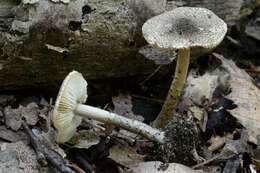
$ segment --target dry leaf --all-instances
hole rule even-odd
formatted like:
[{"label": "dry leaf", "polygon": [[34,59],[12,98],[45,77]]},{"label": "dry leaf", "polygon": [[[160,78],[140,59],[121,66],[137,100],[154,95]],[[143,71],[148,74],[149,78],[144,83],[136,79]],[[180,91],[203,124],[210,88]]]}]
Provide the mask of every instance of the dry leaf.
[{"label": "dry leaf", "polygon": [[198,124],[201,130],[204,132],[206,131],[206,127],[208,118],[207,112],[205,111],[206,110],[197,106],[190,106],[188,110],[188,114],[190,114],[190,116],[194,117],[198,122]]},{"label": "dry leaf", "polygon": [[172,51],[162,51],[149,45],[147,45],[145,46],[140,48],[139,53],[141,54],[148,59],[153,61],[157,64],[170,64],[176,57],[176,52]]},{"label": "dry leaf", "polygon": [[237,118],[240,123],[247,129],[251,131],[256,135],[260,135],[260,91],[252,82],[251,78],[245,71],[238,68],[232,60],[228,60],[223,57],[223,56],[217,54],[213,54],[222,61],[222,67],[226,70],[229,75],[229,81],[228,79],[229,86],[232,92],[225,97],[233,101],[237,106],[238,107],[229,111],[233,116]]},{"label": "dry leaf", "polygon": [[25,4],[34,4],[38,2],[40,0],[22,0],[22,3]]},{"label": "dry leaf", "polygon": [[27,124],[30,125],[36,125],[39,119],[38,114],[39,116],[39,108],[37,104],[33,102],[29,104],[25,107],[22,107],[21,112],[21,116],[25,118]]},{"label": "dry leaf", "polygon": [[22,108],[22,106],[18,107],[20,108],[14,109],[13,109],[9,106],[8,106],[4,108],[5,124],[7,128],[10,128],[15,131],[19,130],[22,124],[21,116],[20,115]]},{"label": "dry leaf", "polygon": [[120,94],[119,96],[115,97],[112,98],[112,99],[114,106],[114,111],[112,111],[118,114],[126,117],[129,118],[141,121],[145,120],[144,119],[143,117],[139,115],[135,115],[132,110],[133,106],[132,104],[131,97],[130,95],[126,95]]},{"label": "dry leaf", "polygon": [[27,138],[27,137],[24,133],[14,132],[13,131],[8,129],[4,126],[0,126],[0,139],[2,139],[9,142],[16,142],[22,140],[26,140]]},{"label": "dry leaf", "polygon": [[208,148],[209,151],[213,152],[218,150],[222,148],[225,144],[225,139],[224,137],[216,136],[212,136],[210,140],[211,144]]},{"label": "dry leaf", "polygon": [[98,134],[95,132],[91,130],[83,130],[78,132],[77,132],[70,141],[70,142],[74,144],[73,148],[83,148],[87,149],[94,145],[98,144],[100,142],[100,138]]},{"label": "dry leaf", "polygon": [[195,76],[190,74],[187,81],[187,88],[186,86],[184,97],[188,97],[194,102],[201,105],[202,101],[200,101],[204,98],[211,100],[213,93],[217,86],[221,86],[229,89],[232,91],[225,97],[229,100],[232,100],[237,107],[236,109],[228,110],[238,121],[240,123],[247,129],[251,131],[251,135],[254,134],[254,136],[260,135],[260,90],[253,83],[250,76],[243,70],[237,67],[233,61],[225,59],[224,57],[218,54],[214,53],[215,57],[222,61],[222,65],[214,71],[210,73],[206,73],[202,76]]},{"label": "dry leaf", "polygon": [[16,100],[14,96],[10,95],[0,95],[0,107],[3,107],[8,105],[12,105]]},{"label": "dry leaf", "polygon": [[214,91],[218,85],[218,78],[219,78],[217,74],[211,74],[207,72],[204,75],[200,76],[197,75],[196,72],[192,71],[189,74],[186,82],[186,86],[183,98],[188,98],[198,105],[202,105],[204,100],[212,101],[211,100],[212,96]]},{"label": "dry leaf", "polygon": [[59,53],[69,52],[70,51],[66,48],[58,47],[59,46],[54,46],[49,44],[45,44],[48,49],[51,50],[55,51]]},{"label": "dry leaf", "polygon": [[130,166],[130,168],[129,173],[131,172],[132,173],[203,173],[203,171],[198,170],[194,170],[186,166],[179,164],[175,163],[163,164],[162,162],[156,161],[152,161],[148,162],[142,162],[138,164]]},{"label": "dry leaf", "polygon": [[113,159],[113,160],[122,165],[126,166],[136,164],[144,161],[144,156],[137,153],[135,149],[127,146],[122,146],[116,145],[112,147],[111,147],[109,151],[109,158]]}]

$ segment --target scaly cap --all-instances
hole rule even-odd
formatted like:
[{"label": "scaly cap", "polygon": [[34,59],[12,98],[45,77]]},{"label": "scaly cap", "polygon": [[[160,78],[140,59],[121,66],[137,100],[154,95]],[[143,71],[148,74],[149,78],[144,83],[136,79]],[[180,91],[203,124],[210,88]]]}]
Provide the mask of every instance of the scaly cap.
[{"label": "scaly cap", "polygon": [[172,50],[189,48],[200,47],[211,49],[216,47],[223,39],[227,31],[227,26],[225,22],[217,16],[211,11],[207,9],[203,8],[187,7],[181,7],[154,17],[148,20],[142,27],[143,35],[147,42],[151,45],[158,48]]}]

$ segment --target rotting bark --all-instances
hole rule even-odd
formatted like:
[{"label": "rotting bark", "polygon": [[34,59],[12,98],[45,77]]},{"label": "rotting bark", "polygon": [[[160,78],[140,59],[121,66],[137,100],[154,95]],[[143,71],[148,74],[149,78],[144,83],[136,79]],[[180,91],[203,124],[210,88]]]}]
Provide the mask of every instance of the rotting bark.
[{"label": "rotting bark", "polygon": [[[110,0],[106,1],[94,0],[89,0],[87,4],[82,0],[78,0],[72,1],[67,4],[63,3],[54,3],[49,0],[40,0],[36,3],[27,5],[23,4],[17,5],[15,0],[5,0],[0,2],[0,89],[14,89],[44,86],[52,86],[58,83],[72,70],[77,70],[84,74],[87,79],[99,79],[103,78],[132,76],[140,74],[149,74],[156,68],[155,64],[138,54],[138,49],[145,43],[141,36],[140,28],[141,22],[147,18],[140,19],[141,12],[136,15],[133,1],[123,0]],[[154,11],[149,9],[145,11],[151,15],[156,15]],[[141,7],[144,9],[149,7]]]},{"label": "rotting bark", "polygon": [[[182,5],[197,6],[205,7],[211,9],[223,18],[229,20],[229,14],[223,12],[232,12],[232,21],[238,12],[239,6],[243,0],[229,0],[225,3],[221,3],[211,0],[204,1],[200,0],[192,1],[188,0],[182,1],[159,0],[155,1],[151,0],[108,0],[104,1],[98,0],[68,0],[69,3],[54,3],[50,0],[32,0],[22,1],[20,5],[17,0],[2,0],[0,3],[0,89],[13,89],[50,86],[56,85],[72,70],[77,70],[84,74],[86,79],[99,79],[113,77],[121,77],[132,76],[142,74],[150,74],[157,67],[154,63],[146,59],[138,53],[139,49],[146,44],[141,33],[141,26],[147,19],[153,16]],[[32,2],[32,4],[21,4],[24,2]]]},{"label": "rotting bark", "polygon": [[182,6],[203,7],[211,10],[215,13],[221,18],[228,24],[230,25],[234,25],[237,20],[241,17],[240,14],[240,10],[246,0],[202,0],[178,0],[170,1],[172,0],[167,0],[168,2],[178,7],[181,6]]}]

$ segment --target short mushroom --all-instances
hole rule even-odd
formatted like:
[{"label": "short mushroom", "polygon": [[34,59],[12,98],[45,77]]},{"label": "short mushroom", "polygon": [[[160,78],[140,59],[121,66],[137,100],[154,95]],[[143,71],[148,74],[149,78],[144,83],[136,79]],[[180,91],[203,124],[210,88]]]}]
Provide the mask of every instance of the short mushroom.
[{"label": "short mushroom", "polygon": [[171,50],[173,51],[178,50],[178,56],[175,70],[175,74],[174,79],[169,89],[168,94],[161,111],[156,119],[153,123],[154,127],[161,128],[166,125],[168,120],[172,117],[172,113],[177,103],[180,96],[186,80],[190,59],[190,52],[191,48],[199,48],[212,49],[216,47],[223,39],[227,31],[227,26],[225,22],[217,16],[211,11],[207,9],[203,8],[187,7],[181,7],[154,17],[145,22],[142,28],[143,35],[147,42],[152,46],[158,48],[162,50]]},{"label": "short mushroom", "polygon": [[101,122],[113,124],[135,133],[143,136],[149,139],[160,143],[164,143],[164,133],[148,125],[133,119],[129,119],[125,117],[91,106],[82,104],[86,101],[87,97],[87,83],[80,72],[72,71],[64,80],[60,89],[55,105],[52,117],[53,124],[57,131],[56,136],[56,140],[58,143],[62,143],[66,142],[71,139],[71,138],[76,131],[77,126],[78,126],[83,118],[91,118]]}]

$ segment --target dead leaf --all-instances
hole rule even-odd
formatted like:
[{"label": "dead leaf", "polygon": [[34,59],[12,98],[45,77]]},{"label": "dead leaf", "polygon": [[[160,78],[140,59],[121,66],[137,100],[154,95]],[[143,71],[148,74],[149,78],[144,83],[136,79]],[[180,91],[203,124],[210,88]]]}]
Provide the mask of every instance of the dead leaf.
[{"label": "dead leaf", "polygon": [[130,95],[126,95],[120,94],[119,96],[115,97],[112,98],[112,99],[114,106],[114,110],[113,112],[131,119],[134,119],[139,121],[143,121],[144,119],[143,117],[139,115],[135,115],[132,110],[133,106],[132,104],[131,97]]},{"label": "dead leaf", "polygon": [[212,136],[210,140],[211,144],[208,148],[209,151],[213,152],[218,150],[222,148],[225,144],[225,142],[226,142],[224,137],[216,136]]},{"label": "dead leaf", "polygon": [[205,111],[206,110],[197,106],[190,106],[188,110],[188,114],[190,114],[190,116],[194,117],[198,122],[198,124],[202,131],[204,132],[206,131],[206,127],[208,118],[207,112]]},{"label": "dead leaf", "polygon": [[198,76],[195,71],[191,71],[188,76],[186,83],[186,86],[183,98],[188,98],[192,100],[195,104],[199,105],[203,105],[203,102],[206,100],[211,101],[213,93],[219,84],[218,78],[219,78],[217,74],[211,74],[208,72],[201,76]]},{"label": "dead leaf", "polygon": [[36,103],[32,102],[33,103],[30,103],[26,106],[21,106],[21,104],[18,108],[14,109],[9,106],[5,107],[4,110],[5,121],[6,127],[10,128],[15,131],[19,130],[21,126],[22,120],[22,118],[25,118],[26,123],[29,125],[36,125],[39,120],[39,115],[41,112],[40,108],[39,107]]},{"label": "dead leaf", "polygon": [[4,112],[0,111],[0,119],[4,117],[3,113]]},{"label": "dead leaf", "polygon": [[38,2],[40,0],[22,0],[22,3],[25,4],[34,4]]},{"label": "dead leaf", "polygon": [[55,51],[59,53],[69,52],[70,51],[66,48],[62,48],[57,46],[54,46],[49,44],[45,44],[48,49],[51,50]]},{"label": "dead leaf", "polygon": [[177,53],[173,51],[162,51],[149,45],[143,47],[142,46],[138,52],[146,58],[153,61],[157,64],[169,64],[177,57]]},{"label": "dead leaf", "polygon": [[36,125],[37,121],[38,123],[39,117],[39,108],[37,104],[33,102],[27,105],[27,106],[22,108],[21,111],[21,116],[25,118],[27,124],[30,125]]},{"label": "dead leaf", "polygon": [[67,4],[71,1],[69,0],[51,0],[52,2],[59,3],[63,3]]},{"label": "dead leaf", "polygon": [[245,33],[249,36],[257,40],[260,40],[260,29],[259,25],[260,23],[260,19],[259,17],[253,20],[249,20],[251,21],[246,25],[245,29]]},{"label": "dead leaf", "polygon": [[222,56],[218,54],[214,54],[214,57],[215,56],[222,61],[222,67],[226,70],[229,75],[229,79],[228,81],[231,91],[232,92],[225,97],[233,101],[237,106],[237,108],[228,111],[233,115],[233,116],[237,118],[240,123],[247,129],[251,131],[256,135],[260,135],[260,91],[252,82],[251,78],[245,71],[238,68],[232,60],[228,60],[226,59]]},{"label": "dead leaf", "polygon": [[91,130],[83,130],[78,132],[77,132],[70,141],[70,142],[75,145],[72,146],[75,148],[83,148],[87,149],[94,145],[98,144],[100,142],[100,138],[98,134],[95,132]]},{"label": "dead leaf", "polygon": [[138,164],[130,166],[130,168],[129,173],[131,172],[132,173],[203,173],[203,171],[199,170],[194,170],[188,167],[181,164],[174,163],[164,164],[162,162],[156,161],[152,161],[148,162],[142,162]]},{"label": "dead leaf", "polygon": [[122,146],[116,145],[112,147],[111,147],[109,151],[109,158],[113,159],[113,160],[122,165],[126,166],[136,164],[144,161],[144,156],[137,153],[136,150],[136,149],[126,146]]},{"label": "dead leaf", "polygon": [[26,139],[26,135],[25,134],[23,135],[20,133],[19,135],[17,132],[13,132],[13,131],[8,129],[4,126],[0,126],[0,139],[2,139],[9,142],[15,142]]},{"label": "dead leaf", "polygon": [[15,97],[11,95],[0,95],[0,106],[4,107],[5,106],[12,104],[16,101]]},{"label": "dead leaf", "polygon": [[20,115],[22,107],[23,106],[19,106],[17,109],[13,109],[9,106],[8,106],[4,108],[5,122],[6,127],[9,128],[10,128],[15,131],[19,130],[22,124],[21,116]]}]

